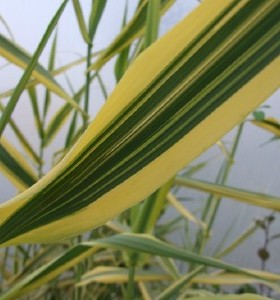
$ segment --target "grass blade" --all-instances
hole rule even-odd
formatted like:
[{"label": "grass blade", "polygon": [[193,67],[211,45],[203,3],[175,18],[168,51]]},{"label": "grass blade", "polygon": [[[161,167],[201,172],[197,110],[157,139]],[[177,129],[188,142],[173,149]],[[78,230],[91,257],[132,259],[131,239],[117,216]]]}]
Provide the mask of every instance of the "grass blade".
[{"label": "grass blade", "polygon": [[[61,74],[72,68],[77,66],[85,62],[86,61],[86,57],[82,57],[63,66],[59,68],[58,68],[52,72],[51,71],[51,76],[55,77],[56,76]],[[0,100],[4,98],[10,97],[13,94],[14,90],[15,89],[11,89],[7,91],[0,94]],[[40,83],[38,80],[34,79],[32,79],[26,84],[26,88],[28,88],[36,85]],[[92,54],[92,57],[94,57],[100,54],[103,51],[99,51]]]},{"label": "grass blade", "polygon": [[65,0],[56,13],[49,25],[43,37],[36,50],[27,67],[16,88],[0,120],[0,136],[1,136],[12,113],[19,99],[21,94],[25,87],[31,75],[37,64],[37,62],[41,54],[44,49],[46,44],[62,13],[68,1],[69,0]]},{"label": "grass blade", "polygon": [[190,221],[198,225],[203,228],[207,227],[206,226],[206,224],[200,220],[195,216],[188,210],[187,210],[185,206],[180,203],[172,193],[168,193],[167,198],[170,204],[185,218],[189,221]]},{"label": "grass blade", "polygon": [[4,26],[7,31],[7,32],[12,40],[15,40],[11,30],[9,26],[3,17],[0,15],[0,20],[1,22]]},{"label": "grass blade", "polygon": [[244,202],[248,204],[253,205],[259,206],[279,211],[280,209],[280,199],[276,197],[270,196],[265,194],[257,193],[240,189],[234,188],[212,183],[204,182],[206,181],[196,180],[192,179],[183,177],[177,177],[174,183],[187,187],[195,189],[216,195],[222,197],[228,197],[238,201]]},{"label": "grass blade", "polygon": [[[114,67],[114,72],[117,83],[121,79],[125,72],[128,66],[129,60],[129,53],[130,47],[128,46],[122,50],[118,56]],[[128,5],[128,1],[126,1],[126,5],[125,7],[123,19],[122,24],[122,28],[124,28],[127,22],[127,15]]]},{"label": "grass blade", "polygon": [[98,26],[107,2],[107,0],[102,0],[104,1],[93,1],[92,4],[91,12],[89,20],[89,37],[92,42],[93,40]]},{"label": "grass blade", "polygon": [[[128,280],[128,273],[130,271],[126,268],[113,267],[103,266],[99,266],[86,273],[82,276],[81,280],[78,284],[78,286],[83,286],[93,282],[106,283],[104,284],[115,283],[126,283]],[[166,280],[170,279],[170,276],[165,274],[157,273],[149,271],[137,271],[135,275],[135,282],[141,282],[150,281],[148,282]]]},{"label": "grass blade", "polygon": [[[146,0],[141,3],[138,9],[131,21],[126,25],[120,33],[108,47],[101,54],[89,69],[91,70],[93,69],[98,70],[115,55],[125,48],[131,44],[133,40],[143,35],[145,30],[146,16],[147,18],[148,1]],[[174,0],[161,0],[161,14],[164,14],[168,9],[174,2]]]},{"label": "grass blade", "polygon": [[147,18],[145,31],[144,46],[146,48],[148,47],[157,39],[160,20],[160,0],[150,0],[148,1]]},{"label": "grass blade", "polygon": [[34,117],[36,126],[40,139],[43,140],[44,138],[44,131],[43,126],[40,115],[38,104],[38,100],[36,91],[35,87],[29,87],[28,90],[29,97],[31,104]]},{"label": "grass blade", "polygon": [[79,25],[79,29],[84,40],[86,44],[91,44],[91,40],[88,33],[84,18],[81,6],[79,0],[72,0],[73,5],[76,17]]},{"label": "grass blade", "polygon": [[[52,44],[49,59],[48,66],[48,70],[51,74],[54,73],[55,63],[56,54],[57,44],[57,33],[56,33]],[[44,103],[43,107],[42,122],[42,123],[45,128],[45,122],[46,118],[49,108],[51,101],[51,94],[49,89],[46,89]]]},{"label": "grass blade", "polygon": [[[72,98],[64,91],[54,79],[52,75],[44,68],[38,63],[38,59],[40,55],[39,51],[32,56],[32,57],[18,46],[0,34],[0,55],[9,61],[18,66],[26,70],[29,74],[27,79],[25,79],[25,85],[28,84],[28,81],[31,76],[44,85],[60,97],[73,104]],[[1,98],[9,96],[15,93],[15,89],[1,94],[0,97]],[[43,43],[47,43],[47,39],[41,41],[42,43],[37,50],[43,51],[44,47]],[[39,55],[36,59],[35,55]]]},{"label": "grass blade", "polygon": [[192,300],[202,300],[200,299],[207,300],[268,300],[268,298],[263,296],[261,296],[254,294],[244,294],[242,295],[219,295],[209,296],[203,295],[203,297],[200,296],[196,297],[191,297]]}]

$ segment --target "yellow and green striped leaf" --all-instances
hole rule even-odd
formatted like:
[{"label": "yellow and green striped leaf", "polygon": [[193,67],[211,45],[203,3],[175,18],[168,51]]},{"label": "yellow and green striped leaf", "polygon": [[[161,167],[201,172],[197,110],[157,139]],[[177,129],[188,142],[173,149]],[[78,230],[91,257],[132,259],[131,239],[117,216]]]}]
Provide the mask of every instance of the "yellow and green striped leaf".
[{"label": "yellow and green striped leaf", "polygon": [[[83,286],[93,282],[106,283],[104,284],[115,283],[126,283],[128,280],[128,275],[129,271],[127,268],[113,267],[103,266],[99,266],[88,272],[83,275],[80,282],[79,281],[78,286]],[[134,279],[137,282],[141,281],[143,282],[147,281],[150,282],[155,281],[170,280],[170,276],[166,274],[152,272],[150,271],[136,271]]]},{"label": "yellow and green striped leaf", "polygon": [[[258,283],[262,282],[262,280],[246,276],[246,275],[231,273],[220,272],[216,272],[212,274],[202,274],[195,277],[192,281],[194,283],[200,284],[219,285],[239,285],[247,283]],[[255,270],[250,270],[250,271],[263,278],[265,278],[276,282],[280,280],[280,278],[279,274],[275,274],[267,272]]]},{"label": "yellow and green striped leaf", "polygon": [[269,300],[269,298],[262,296],[254,294],[246,294],[238,295],[234,294],[236,295],[221,295],[205,296],[204,294],[202,298],[201,296],[195,297],[191,297],[191,300]]},{"label": "yellow and green striped leaf", "polygon": [[192,13],[167,34],[141,54],[128,70],[98,115],[74,147],[56,167],[36,184],[19,196],[0,206],[0,244],[5,245],[27,242],[49,242],[75,235],[103,224],[114,216],[139,202],[165,183],[183,167],[190,162],[237,124],[279,87],[280,49],[280,2],[276,0],[261,1],[245,0],[240,1],[234,0],[222,2],[206,0]]},{"label": "yellow and green striped leaf", "polygon": [[23,156],[2,136],[0,146],[0,171],[22,192],[31,186],[37,181],[37,177],[33,169],[28,164]]}]

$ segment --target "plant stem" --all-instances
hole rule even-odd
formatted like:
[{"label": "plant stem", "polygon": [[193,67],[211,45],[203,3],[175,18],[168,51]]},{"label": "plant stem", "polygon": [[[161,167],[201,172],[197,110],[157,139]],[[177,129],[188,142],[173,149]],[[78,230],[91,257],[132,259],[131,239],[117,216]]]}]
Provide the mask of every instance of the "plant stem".
[{"label": "plant stem", "polygon": [[[81,262],[75,267],[75,281],[78,282],[79,282],[83,273],[83,266]],[[75,290],[74,299],[77,300],[81,300],[82,298],[82,287],[76,287]],[[78,235],[74,241],[74,245],[79,245],[82,241],[82,236],[80,235]]]},{"label": "plant stem", "polygon": [[[202,220],[208,225],[205,231],[200,231],[195,244],[195,248],[197,252],[201,254],[204,250],[212,227],[219,207],[221,202],[220,199],[222,197],[216,197],[210,194],[202,216]],[[220,184],[225,184],[227,180],[231,170],[238,145],[240,140],[244,125],[244,123],[241,123],[238,128],[238,130],[233,143],[232,148],[230,152],[230,158],[225,161],[222,165],[217,178],[216,182]]]},{"label": "plant stem", "polygon": [[133,300],[134,298],[134,287],[135,281],[134,283],[135,273],[135,262],[134,255],[133,253],[130,259],[129,271],[128,278],[128,284],[127,289],[126,300]]},{"label": "plant stem", "polygon": [[5,248],[4,252],[4,256],[2,261],[2,265],[0,267],[1,274],[0,279],[0,291],[4,290],[3,285],[5,270],[5,269],[8,264],[9,252],[11,248],[10,247],[6,247],[8,248]]},{"label": "plant stem", "polygon": [[91,64],[91,58],[92,44],[88,44],[87,47],[87,55],[86,74],[86,79],[85,94],[84,107],[84,111],[86,115],[83,116],[83,120],[84,130],[86,129],[88,120],[89,101],[90,91],[91,71],[87,71]]}]

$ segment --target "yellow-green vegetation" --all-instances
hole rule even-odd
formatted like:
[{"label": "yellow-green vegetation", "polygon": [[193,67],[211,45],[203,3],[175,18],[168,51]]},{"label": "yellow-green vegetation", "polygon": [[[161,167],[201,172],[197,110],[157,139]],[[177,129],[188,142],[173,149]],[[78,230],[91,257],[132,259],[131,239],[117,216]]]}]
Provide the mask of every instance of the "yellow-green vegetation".
[{"label": "yellow-green vegetation", "polygon": [[[10,63],[24,69],[21,78],[13,89],[1,92],[0,145],[0,169],[19,191],[18,195],[0,205],[0,267],[1,299],[100,299],[219,299],[223,300],[264,299],[272,293],[280,294],[279,275],[265,271],[265,262],[269,256],[267,248],[269,242],[280,236],[269,236],[269,229],[280,209],[280,198],[255,191],[251,191],[226,185],[247,116],[268,98],[280,86],[280,2],[276,0],[230,0],[226,1],[206,0],[167,33],[158,40],[158,34],[161,18],[174,4],[176,0],[139,0],[133,17],[127,18],[127,2],[123,17],[122,29],[111,43],[101,51],[95,51],[95,35],[101,29],[101,19],[106,10],[107,0],[93,1],[89,13],[83,9],[83,0],[64,0],[51,21],[34,54],[30,54],[8,37],[0,34],[0,55]],[[211,255],[205,254],[222,196],[272,210],[266,218],[257,221],[234,239]],[[85,57],[56,69],[57,40],[56,27],[67,5],[73,9],[77,28],[87,49]],[[231,147],[221,144],[225,154],[216,182],[209,182],[195,179],[191,176],[204,168],[207,162],[190,166],[192,161],[220,139],[238,124],[239,126]],[[265,230],[266,245],[258,251],[263,263],[262,270],[247,269],[221,260],[225,255],[232,252],[258,230]],[[38,135],[39,149],[35,148],[12,114],[25,91],[29,96]],[[199,190],[209,195],[200,212],[190,210],[180,199],[181,187]],[[83,63],[85,64],[83,85],[75,92],[70,81],[68,90],[55,76],[62,74]],[[54,150],[54,166],[45,175],[44,168],[45,152],[59,133],[65,139],[64,148]],[[97,83],[106,101],[96,117],[92,117],[89,107],[94,98],[90,91],[93,83]],[[279,123],[256,112],[253,123],[279,136]],[[109,97],[102,71],[107,63],[114,63],[114,73],[117,85]],[[186,241],[180,246],[170,242],[168,237],[181,228],[186,228]],[[39,58],[47,43],[51,43],[48,68],[39,63]],[[51,95],[62,98],[64,102],[51,117]],[[176,217],[170,222],[161,218],[170,207],[177,209]],[[15,147],[6,134],[6,126],[11,129],[21,148]],[[45,97],[39,97],[37,91],[39,83],[45,88]],[[232,295],[225,295],[228,285],[234,286]],[[194,232],[187,231],[191,223]],[[1,19],[8,29],[4,15]]]}]

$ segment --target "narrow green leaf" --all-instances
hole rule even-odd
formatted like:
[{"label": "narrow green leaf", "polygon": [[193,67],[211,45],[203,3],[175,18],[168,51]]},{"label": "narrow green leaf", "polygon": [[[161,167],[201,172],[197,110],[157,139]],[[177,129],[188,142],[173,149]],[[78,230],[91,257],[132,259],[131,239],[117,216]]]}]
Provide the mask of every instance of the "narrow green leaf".
[{"label": "narrow green leaf", "polygon": [[101,76],[97,70],[96,74],[97,80],[98,82],[102,93],[105,101],[108,99],[108,92],[105,85],[103,80]]},{"label": "narrow green leaf", "polygon": [[204,270],[205,266],[200,266],[195,269],[181,276],[171,284],[156,297],[156,300],[167,300],[171,298],[169,297],[177,296],[181,288],[183,287],[200,273]]},{"label": "narrow green leaf", "polygon": [[[33,70],[36,68],[37,62],[41,54],[44,49],[47,42],[61,15],[68,1],[69,0],[65,0],[56,13],[49,25],[41,41],[38,46],[27,67],[16,88],[0,120],[0,136],[1,136],[12,113],[19,99],[21,94],[25,87],[31,75]],[[3,37],[2,40],[3,42]]]},{"label": "narrow green leaf", "polygon": [[34,117],[35,121],[35,122],[40,139],[43,140],[44,138],[44,134],[43,123],[42,125],[39,109],[38,104],[38,100],[35,87],[31,87],[29,88],[28,89],[29,99],[30,99]]},{"label": "narrow green leaf", "polygon": [[259,227],[255,224],[252,226],[251,226],[243,232],[234,240],[225,248],[216,255],[217,258],[220,258],[230,253],[234,250],[241,244],[249,238],[258,228]]},{"label": "narrow green leaf", "polygon": [[190,211],[182,204],[178,201],[176,197],[170,192],[169,194],[168,192],[167,198],[170,204],[185,218],[189,221],[194,223],[198,225],[203,228],[206,228],[206,224],[200,220]]},{"label": "narrow green leaf", "polygon": [[[26,137],[24,135],[12,118],[10,118],[9,121],[9,125],[17,138],[22,147],[25,152],[36,164],[40,164],[41,162],[40,158],[38,156]],[[6,109],[5,108],[0,102],[0,109],[2,112]]]},{"label": "narrow green leaf", "polygon": [[9,35],[12,40],[15,40],[11,30],[9,26],[5,20],[2,16],[1,14],[0,16],[0,20],[2,24],[3,24]]},{"label": "narrow green leaf", "polygon": [[[83,57],[82,57],[59,68],[58,68],[52,72],[51,71],[51,76],[55,77],[56,76],[61,74],[72,68],[77,66],[85,62],[87,58]],[[15,89],[11,89],[9,90],[1,93],[0,96],[0,100],[4,98],[10,97],[13,94],[14,90]],[[41,82],[35,79],[32,79],[26,84],[26,88],[33,86],[34,86],[40,83]],[[95,52],[90,56],[94,57],[101,54],[100,53],[103,51],[97,51],[99,52]],[[53,47],[52,48],[53,50]]]},{"label": "narrow green leaf", "polygon": [[[49,60],[48,65],[48,71],[52,74],[54,70],[55,66],[55,61],[57,49],[57,32],[54,37],[50,52]],[[45,126],[45,122],[49,107],[50,106],[51,98],[50,90],[48,89],[46,89],[44,103],[43,108],[42,121],[43,127]]]},{"label": "narrow green leaf", "polygon": [[280,210],[280,198],[270,196],[265,194],[257,193],[240,189],[225,186],[217,184],[209,183],[204,181],[187,178],[178,176],[175,180],[175,183],[183,186],[195,189],[209,193],[214,194],[221,197],[228,197],[238,201],[244,202],[251,205],[255,205],[275,210]]},{"label": "narrow green leaf", "polygon": [[[90,69],[98,70],[115,55],[132,43],[132,41],[139,37],[143,35],[145,30],[146,16],[147,18],[148,1],[146,0],[141,2],[141,4],[133,17],[114,40],[106,49],[106,50],[102,52],[100,56],[93,64]],[[161,14],[164,14],[174,2],[174,0],[161,0]]]},{"label": "narrow green leaf", "polygon": [[[115,63],[114,70],[116,81],[118,82],[124,74],[128,66],[128,60],[130,47],[128,46],[122,50],[118,56]],[[127,22],[127,15],[128,5],[128,1],[126,1],[126,5],[125,7],[123,19],[122,24],[122,28],[124,28]]]},{"label": "narrow green leaf", "polygon": [[159,189],[155,192],[144,202],[141,210],[135,221],[133,232],[138,233],[152,233],[152,231],[155,227],[156,222],[157,222],[159,217],[163,210],[165,204],[167,195],[173,184],[173,179],[171,179]]},{"label": "narrow green leaf", "polygon": [[[167,300],[172,295],[177,295],[181,289],[187,285],[190,282],[195,280],[199,274],[205,270],[205,266],[199,266],[194,269],[194,270],[187,274],[176,278],[176,280],[160,293],[156,299],[157,300],[162,300],[166,299]],[[227,254],[231,252],[237,247],[253,233],[254,233],[257,227],[256,228],[256,225],[250,227],[239,236],[229,245],[215,256],[215,258],[220,258]]]},{"label": "narrow green leaf", "polygon": [[48,263],[38,268],[30,274],[26,276],[11,287],[6,291],[0,295],[0,300],[11,300],[15,299],[19,296],[22,296],[49,281],[59,275],[64,271],[75,265],[82,260],[97,251],[95,249],[91,249],[89,246],[79,245],[67,251],[60,256],[54,259]]},{"label": "narrow green leaf", "polygon": [[10,278],[8,282],[8,287],[12,286],[18,282],[18,281],[23,280],[26,275],[27,277],[30,273],[46,263],[46,261],[50,261],[49,260],[57,255],[57,253],[62,252],[61,250],[62,246],[58,244],[59,245],[55,244],[56,245],[52,245],[42,246],[39,250],[39,251],[34,254],[28,255],[28,260],[22,262],[24,263],[24,268],[23,268],[15,275]]},{"label": "narrow green leaf", "polygon": [[[28,71],[30,74],[29,79],[31,75],[37,80],[37,82],[41,83],[60,97],[73,105],[77,109],[78,109],[73,102],[72,98],[66,93],[54,79],[52,75],[44,68],[38,63],[38,57],[34,60],[35,53],[32,57],[24,50],[23,50],[17,45],[0,34],[0,55],[9,61],[27,71],[27,67],[33,65],[32,68]],[[2,98],[10,96],[14,94],[16,90],[13,90],[2,93],[0,96]],[[42,43],[42,47],[41,52],[44,48],[44,45]],[[29,84],[27,80],[26,85]]]},{"label": "narrow green leaf", "polygon": [[[254,277],[254,274],[248,273],[237,267],[223,262],[216,259],[210,258],[200,255],[194,253],[185,249],[181,249],[177,247],[163,242],[157,239],[152,236],[145,234],[121,234],[102,239],[98,241],[98,244],[106,248],[111,247],[122,250],[132,250],[136,252],[140,252],[147,253],[154,255],[168,257],[180,260],[191,262],[195,262],[202,265],[210,266],[215,268],[224,269],[230,271],[236,272]],[[94,246],[96,242],[85,242],[84,245],[90,245]]]},{"label": "narrow green leaf", "polygon": [[146,23],[145,34],[144,43],[144,47],[146,48],[148,47],[157,39],[159,26],[160,20],[160,4],[161,6],[160,0],[148,0],[147,18]]},{"label": "narrow green leaf", "polygon": [[[91,44],[91,40],[88,33],[85,22],[81,6],[79,0],[72,0],[73,5],[76,17],[79,25],[79,29],[84,40],[86,44]],[[99,0],[98,2],[100,2]],[[103,2],[102,0],[101,2]]]},{"label": "narrow green leaf", "polygon": [[65,149],[69,149],[73,144],[75,134],[76,130],[77,122],[77,112],[74,112],[73,115],[72,120],[71,120],[69,128],[68,133],[65,140]]},{"label": "narrow green leaf", "polygon": [[107,2],[107,0],[102,0],[104,1],[92,1],[92,6],[90,15],[89,20],[89,37],[92,42],[93,40],[98,26]]}]

